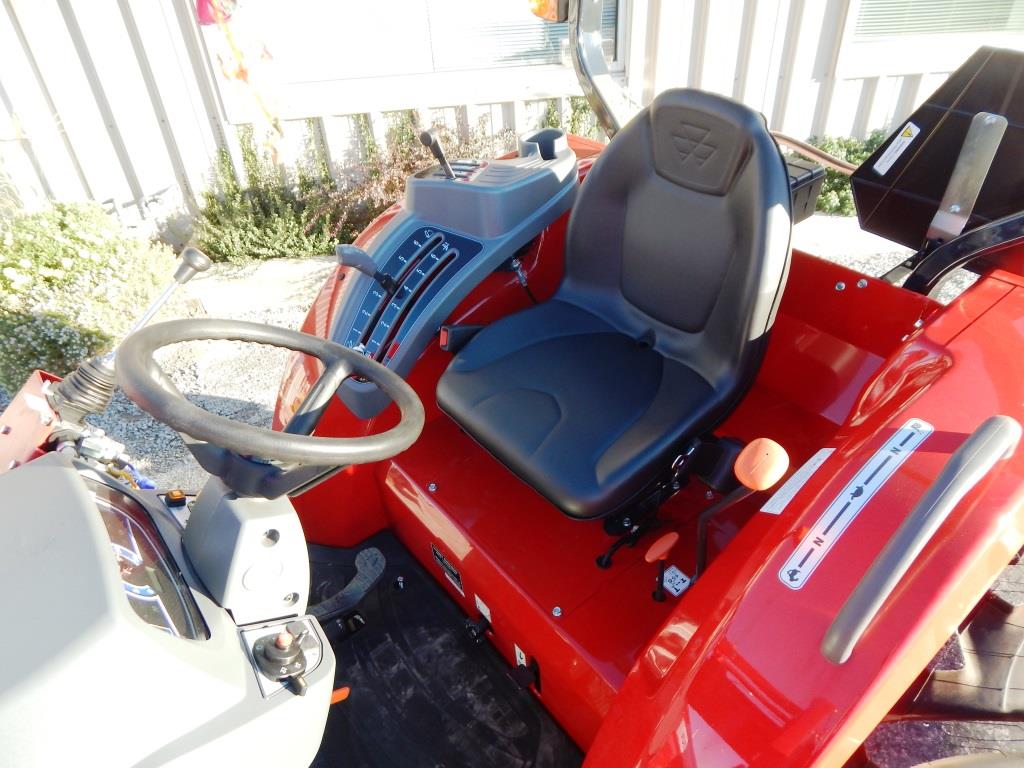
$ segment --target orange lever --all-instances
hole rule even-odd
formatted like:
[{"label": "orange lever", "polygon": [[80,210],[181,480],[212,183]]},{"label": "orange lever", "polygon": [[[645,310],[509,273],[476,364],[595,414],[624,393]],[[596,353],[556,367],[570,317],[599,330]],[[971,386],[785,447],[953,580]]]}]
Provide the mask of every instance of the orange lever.
[{"label": "orange lever", "polygon": [[752,491],[764,491],[775,485],[787,471],[789,466],[789,458],[785,448],[770,438],[761,437],[752,441],[744,447],[735,460],[734,467],[735,476],[743,486]]},{"label": "orange lever", "polygon": [[650,564],[667,559],[669,552],[679,540],[679,535],[676,531],[665,534],[658,539],[650,546],[645,555],[645,561]]}]

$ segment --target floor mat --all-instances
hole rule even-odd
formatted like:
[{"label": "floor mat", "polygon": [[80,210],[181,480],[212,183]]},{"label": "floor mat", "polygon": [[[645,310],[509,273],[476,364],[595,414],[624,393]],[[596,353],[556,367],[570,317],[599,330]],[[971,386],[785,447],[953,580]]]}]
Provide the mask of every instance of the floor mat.
[{"label": "floor mat", "polygon": [[354,613],[350,612],[326,622],[324,627],[337,659],[336,687],[349,686],[350,696],[332,707],[315,767],[376,768],[460,768],[479,765],[497,768],[567,768],[582,763],[582,753],[529,692],[522,690],[508,675],[509,667],[489,644],[474,645],[466,629],[462,612],[390,533],[384,532],[349,550],[310,546],[312,577],[311,604],[338,591],[356,574],[355,557],[363,547],[377,546],[388,561],[382,578]]}]

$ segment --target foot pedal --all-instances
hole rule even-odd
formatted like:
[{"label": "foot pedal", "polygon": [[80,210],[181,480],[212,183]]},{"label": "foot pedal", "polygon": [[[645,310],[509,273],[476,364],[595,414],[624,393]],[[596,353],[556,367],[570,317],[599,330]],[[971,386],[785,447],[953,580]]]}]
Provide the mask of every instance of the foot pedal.
[{"label": "foot pedal", "polygon": [[310,608],[310,613],[322,622],[341,614],[353,611],[371,590],[377,585],[385,570],[386,560],[382,552],[373,546],[360,551],[356,556],[355,563],[358,572],[339,592]]}]

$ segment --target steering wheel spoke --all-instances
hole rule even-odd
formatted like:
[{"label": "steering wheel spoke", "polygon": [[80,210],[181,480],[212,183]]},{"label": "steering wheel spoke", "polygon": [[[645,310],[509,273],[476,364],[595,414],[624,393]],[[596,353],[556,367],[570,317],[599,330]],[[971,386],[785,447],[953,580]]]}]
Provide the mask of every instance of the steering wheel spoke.
[{"label": "steering wheel spoke", "polygon": [[344,358],[340,358],[328,365],[306,395],[282,431],[289,434],[310,435],[319,423],[334,394],[345,380],[353,374],[352,368]]}]

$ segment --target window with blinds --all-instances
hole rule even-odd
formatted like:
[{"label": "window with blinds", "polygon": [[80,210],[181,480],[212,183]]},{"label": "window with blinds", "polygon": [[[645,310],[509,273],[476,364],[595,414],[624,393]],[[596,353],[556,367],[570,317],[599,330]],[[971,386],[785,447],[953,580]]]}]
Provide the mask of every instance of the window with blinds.
[{"label": "window with blinds", "polygon": [[[546,22],[524,12],[528,7],[526,0],[490,0],[476,3],[452,2],[445,0],[430,0],[427,4],[430,28],[429,33],[434,71],[446,71],[519,66],[561,64],[568,60],[568,24]],[[602,29],[603,48],[610,63],[617,60],[617,36],[619,0],[603,0]]]},{"label": "window with blinds", "polygon": [[897,36],[969,33],[1024,33],[1024,0],[862,0],[855,24],[855,37],[859,40],[882,39]]}]

